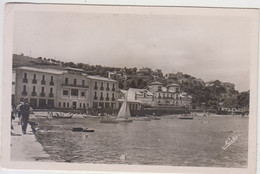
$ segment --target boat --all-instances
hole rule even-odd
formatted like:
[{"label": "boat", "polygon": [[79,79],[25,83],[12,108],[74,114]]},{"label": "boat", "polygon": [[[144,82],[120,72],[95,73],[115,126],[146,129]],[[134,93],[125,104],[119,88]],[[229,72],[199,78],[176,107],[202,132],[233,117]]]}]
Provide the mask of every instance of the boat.
[{"label": "boat", "polygon": [[149,117],[137,117],[133,118],[133,121],[151,121],[151,118]]},{"label": "boat", "polygon": [[192,120],[193,118],[193,116],[189,115],[182,115],[177,118],[187,120]]},{"label": "boat", "polygon": [[147,117],[151,120],[161,120],[161,117],[153,115],[147,115]]},{"label": "boat", "polygon": [[50,115],[52,118],[63,119],[68,119],[72,118],[72,115],[74,114],[70,113],[64,113],[66,114],[62,113],[58,113],[57,111],[54,115],[51,111]]},{"label": "boat", "polygon": [[114,116],[113,117],[111,116],[103,116],[105,117],[101,117],[100,123],[108,123],[117,124],[118,122]]},{"label": "boat", "polygon": [[127,98],[128,94],[126,93],[125,95],[125,99],[121,106],[121,107],[117,115],[116,120],[116,121],[121,122],[133,122],[133,119],[130,118],[131,116],[128,101],[127,103]]}]

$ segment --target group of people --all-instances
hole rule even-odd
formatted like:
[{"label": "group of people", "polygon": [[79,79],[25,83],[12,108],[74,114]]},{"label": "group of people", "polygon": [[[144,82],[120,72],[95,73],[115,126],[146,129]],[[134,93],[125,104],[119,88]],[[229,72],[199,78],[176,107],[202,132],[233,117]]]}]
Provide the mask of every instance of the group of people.
[{"label": "group of people", "polygon": [[29,116],[33,109],[30,106],[28,102],[28,99],[24,99],[22,103],[21,101],[20,104],[16,106],[18,107],[12,106],[11,119],[11,129],[13,130],[12,120],[14,120],[16,116],[18,117],[19,121],[18,120],[18,125],[21,125],[23,135],[24,134],[26,134],[27,127],[29,119]]}]

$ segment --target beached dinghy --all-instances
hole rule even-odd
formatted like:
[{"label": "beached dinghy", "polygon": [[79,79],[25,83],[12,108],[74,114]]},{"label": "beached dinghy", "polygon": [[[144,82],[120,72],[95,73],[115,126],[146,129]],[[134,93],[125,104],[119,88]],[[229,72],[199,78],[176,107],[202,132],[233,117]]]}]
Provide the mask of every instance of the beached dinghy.
[{"label": "beached dinghy", "polygon": [[66,114],[59,112],[61,113],[56,112],[54,115],[51,111],[51,114],[49,114],[53,117],[52,118],[64,119],[68,119],[72,118],[72,115],[74,114],[70,113],[64,113]]},{"label": "beached dinghy", "polygon": [[189,115],[185,115],[187,114],[183,115],[182,115],[177,118],[187,120],[192,120],[193,118],[193,116]]}]

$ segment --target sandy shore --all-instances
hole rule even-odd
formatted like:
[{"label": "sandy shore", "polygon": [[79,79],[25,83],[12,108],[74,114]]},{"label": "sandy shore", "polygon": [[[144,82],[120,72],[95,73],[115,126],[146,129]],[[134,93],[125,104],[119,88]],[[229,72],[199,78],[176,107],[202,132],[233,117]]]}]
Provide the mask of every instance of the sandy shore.
[{"label": "sandy shore", "polygon": [[13,126],[14,128],[13,133],[11,136],[11,160],[16,161],[50,161],[50,157],[43,149],[43,148],[39,142],[37,141],[35,136],[32,130],[30,125],[28,124],[27,130],[27,134],[22,134],[21,126],[19,125],[18,124],[18,118],[16,118],[13,122]]}]

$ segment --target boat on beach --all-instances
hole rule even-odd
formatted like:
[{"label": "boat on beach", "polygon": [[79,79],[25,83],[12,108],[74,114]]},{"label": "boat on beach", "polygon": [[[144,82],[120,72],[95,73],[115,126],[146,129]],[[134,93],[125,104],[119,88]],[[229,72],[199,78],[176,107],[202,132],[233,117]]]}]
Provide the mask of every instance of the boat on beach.
[{"label": "boat on beach", "polygon": [[193,118],[193,116],[191,115],[185,115],[187,114],[178,116],[179,119],[190,120],[194,119]]},{"label": "boat on beach", "polygon": [[63,119],[71,119],[73,115],[72,113],[63,113],[59,112],[61,113],[56,112],[56,113],[51,112],[50,115],[52,118]]}]

